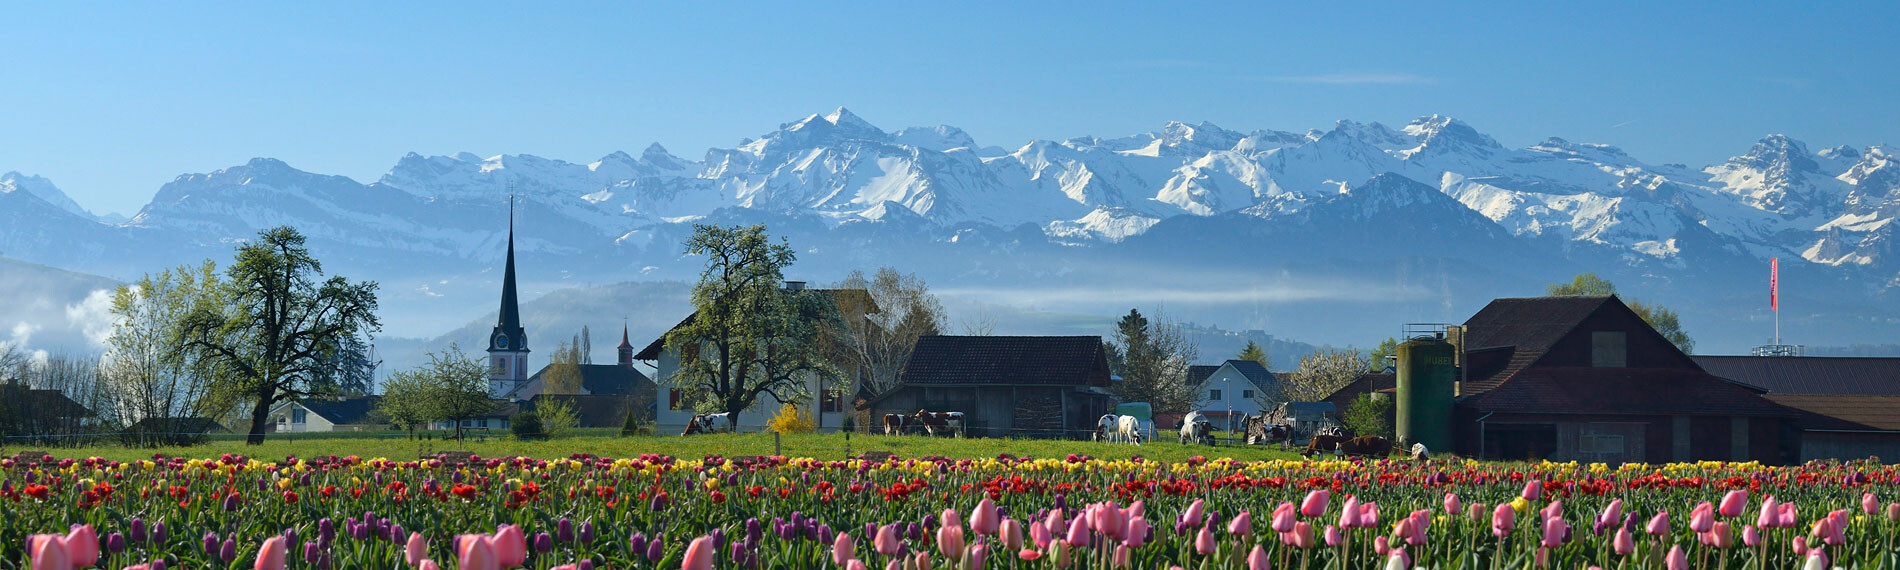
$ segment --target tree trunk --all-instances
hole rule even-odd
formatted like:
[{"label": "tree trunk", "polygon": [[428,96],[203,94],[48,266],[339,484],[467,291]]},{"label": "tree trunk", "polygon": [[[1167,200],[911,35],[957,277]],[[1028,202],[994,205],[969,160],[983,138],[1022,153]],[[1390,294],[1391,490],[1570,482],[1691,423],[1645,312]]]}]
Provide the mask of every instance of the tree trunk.
[{"label": "tree trunk", "polygon": [[268,414],[272,400],[268,394],[260,394],[252,412],[252,424],[247,440],[248,445],[261,445],[265,438],[265,429],[269,422]]}]

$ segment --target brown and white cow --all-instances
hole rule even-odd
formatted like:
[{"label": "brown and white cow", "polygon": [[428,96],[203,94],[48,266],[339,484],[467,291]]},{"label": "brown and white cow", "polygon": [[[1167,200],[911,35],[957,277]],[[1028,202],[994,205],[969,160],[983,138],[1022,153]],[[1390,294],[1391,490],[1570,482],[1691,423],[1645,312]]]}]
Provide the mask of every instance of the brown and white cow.
[{"label": "brown and white cow", "polygon": [[1392,442],[1384,438],[1376,436],[1362,436],[1348,439],[1341,436],[1320,435],[1314,437],[1302,455],[1309,458],[1326,451],[1332,451],[1339,455],[1350,457],[1368,457],[1381,458],[1389,456],[1394,448]]},{"label": "brown and white cow", "polygon": [[910,415],[894,414],[884,414],[883,419],[884,431],[885,435],[903,435],[910,431],[913,424],[913,419]]},{"label": "brown and white cow", "polygon": [[720,423],[724,423],[724,431],[731,432],[734,426],[729,413],[720,413],[716,414],[703,414],[692,417],[689,421],[681,435],[693,435],[713,432],[721,429]]},{"label": "brown and white cow", "polygon": [[919,410],[913,417],[915,421],[921,424],[926,432],[932,436],[942,435],[959,436],[963,433],[964,416],[963,412],[950,411],[946,412],[932,412],[925,410]]}]

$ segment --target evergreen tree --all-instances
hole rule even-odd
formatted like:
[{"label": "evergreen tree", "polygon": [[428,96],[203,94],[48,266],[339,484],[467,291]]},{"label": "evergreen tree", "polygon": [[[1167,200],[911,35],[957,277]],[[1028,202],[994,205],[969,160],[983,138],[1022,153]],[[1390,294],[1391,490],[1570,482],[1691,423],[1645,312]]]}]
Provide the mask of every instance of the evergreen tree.
[{"label": "evergreen tree", "polygon": [[1240,351],[1236,357],[1237,360],[1252,361],[1259,363],[1263,368],[1269,367],[1269,360],[1265,351],[1253,340],[1248,340],[1247,345]]},{"label": "evergreen tree", "polygon": [[1198,401],[1199,386],[1189,384],[1188,368],[1198,357],[1198,348],[1191,343],[1177,324],[1153,322],[1132,308],[1118,323],[1111,340],[1104,343],[1112,371],[1122,379],[1114,388],[1115,394],[1123,402],[1148,402],[1157,413],[1181,413],[1191,410]]}]

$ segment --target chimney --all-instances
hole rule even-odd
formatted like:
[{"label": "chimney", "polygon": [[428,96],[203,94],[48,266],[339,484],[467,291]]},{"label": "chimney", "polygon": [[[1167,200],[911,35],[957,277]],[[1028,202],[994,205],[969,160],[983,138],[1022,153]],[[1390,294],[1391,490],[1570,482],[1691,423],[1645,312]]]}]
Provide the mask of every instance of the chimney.
[{"label": "chimney", "polygon": [[789,291],[803,291],[806,285],[806,281],[791,281],[789,280],[784,282],[784,288]]}]

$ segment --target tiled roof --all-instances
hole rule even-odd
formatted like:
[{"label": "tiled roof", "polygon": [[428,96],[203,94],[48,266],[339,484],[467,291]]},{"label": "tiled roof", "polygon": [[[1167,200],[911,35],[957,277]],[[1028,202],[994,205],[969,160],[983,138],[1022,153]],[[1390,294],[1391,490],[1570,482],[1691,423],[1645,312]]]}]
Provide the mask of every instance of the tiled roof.
[{"label": "tiled roof", "polygon": [[1597,368],[1587,367],[1537,367],[1523,370],[1495,388],[1460,403],[1480,411],[1496,411],[1555,414],[1656,415],[1695,414],[1757,416],[1785,416],[1793,413],[1764,398],[1755,390],[1709,374],[1687,369]]},{"label": "tiled roof", "polygon": [[1277,384],[1277,380],[1274,374],[1258,362],[1250,360],[1228,360],[1225,364],[1233,367],[1240,373],[1259,388],[1264,390],[1271,388]]},{"label": "tiled roof", "polygon": [[627,417],[632,409],[634,398],[628,396],[610,395],[556,395],[542,394],[529,401],[523,409],[533,411],[551,402],[558,401],[566,403],[572,407],[579,419],[579,428],[612,428],[624,426]]},{"label": "tiled roof", "polygon": [[1192,385],[1198,385],[1203,383],[1217,371],[1222,367],[1219,365],[1190,365],[1188,371],[1188,382]]},{"label": "tiled roof", "polygon": [[1482,376],[1473,375],[1465,381],[1464,390],[1469,394],[1492,389],[1518,371],[1528,366],[1590,315],[1615,297],[1611,296],[1557,296],[1526,298],[1502,298],[1494,300],[1465,322],[1465,345],[1467,352],[1490,348],[1511,347],[1510,357],[1502,368]]},{"label": "tiled roof", "polygon": [[1106,356],[1100,336],[925,336],[920,338],[906,366],[902,381],[906,385],[985,384],[1104,386],[1109,384]]},{"label": "tiled roof", "polygon": [[[865,306],[867,313],[878,313],[878,307],[867,291],[862,289],[808,289],[804,291],[822,292],[832,296],[835,302],[848,302],[856,305]],[[658,360],[664,349],[665,337],[663,333],[645,347],[634,356],[635,360],[648,361]],[[668,331],[675,330],[694,322],[697,312],[686,317]],[[842,299],[847,296],[854,297],[851,299]]]},{"label": "tiled roof", "polygon": [[128,431],[139,432],[174,433],[229,433],[228,429],[213,419],[197,417],[161,418],[143,418],[128,427]]},{"label": "tiled roof", "polygon": [[307,400],[299,402],[303,407],[333,424],[342,425],[361,424],[380,400],[380,396],[364,396],[337,400]]},{"label": "tiled roof", "polygon": [[1762,388],[1773,394],[1859,395],[1900,396],[1900,358],[1825,357],[1693,356],[1694,361],[1712,374]]}]

